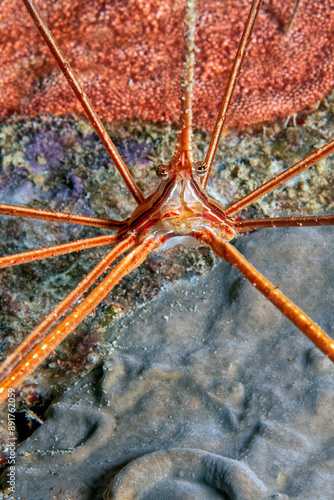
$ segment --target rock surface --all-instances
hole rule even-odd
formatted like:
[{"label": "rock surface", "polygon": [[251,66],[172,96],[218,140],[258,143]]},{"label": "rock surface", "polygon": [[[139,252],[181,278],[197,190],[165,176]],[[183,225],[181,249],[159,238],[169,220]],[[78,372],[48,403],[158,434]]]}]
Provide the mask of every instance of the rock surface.
[{"label": "rock surface", "polygon": [[[152,254],[144,265],[126,279],[89,319],[30,378],[17,394],[17,431],[19,439],[17,469],[17,496],[37,499],[32,479],[40,485],[40,498],[101,498],[117,474],[130,461],[164,449],[173,458],[174,448],[197,450],[238,461],[272,494],[278,493],[293,498],[328,500],[333,489],[333,367],[301,334],[227,264],[217,262],[208,250],[173,249]],[[4,124],[0,130],[1,162],[0,193],[3,202],[116,218],[128,217],[134,205],[100,144],[86,123],[69,118],[42,118]],[[333,228],[269,230],[246,236],[237,242],[238,249],[333,337]],[[315,115],[307,118],[303,127],[278,125],[223,138],[209,190],[225,206],[329,140],[333,130],[333,103],[323,103]],[[78,282],[104,252],[98,250],[11,268],[0,273],[1,301],[1,352],[3,356]],[[251,217],[299,214],[333,213],[333,166],[330,158],[253,205],[244,216]],[[128,129],[110,128],[112,136],[140,186],[150,193],[156,183],[153,167],[169,158],[174,144],[174,130],[134,125]],[[1,250],[5,255],[97,234],[89,229],[1,216]],[[195,134],[198,158],[208,145],[204,134]],[[0,418],[3,432],[7,430],[7,412],[4,404]],[[76,380],[98,363],[97,370],[75,384]],[[32,433],[42,419],[46,423]],[[55,403],[44,413],[51,400]]]},{"label": "rock surface", "polygon": [[[103,493],[120,469],[130,461],[153,451],[177,448],[194,448],[239,461],[247,465],[268,490],[268,498],[277,493],[293,498],[328,500],[334,488],[333,447],[334,430],[333,411],[333,365],[265,299],[228,264],[220,262],[209,274],[172,284],[159,296],[108,329],[106,340],[112,347],[109,358],[101,367],[71,388],[49,410],[46,423],[18,447],[17,476],[17,495],[26,499],[103,498]],[[330,268],[334,236],[332,228],[265,230],[238,241],[237,247],[249,260],[333,336],[333,315],[334,275]],[[219,489],[208,498],[225,498]],[[144,480],[153,481],[154,469]],[[165,463],[156,460],[156,469]],[[40,491],[36,497],[36,483]]]}]

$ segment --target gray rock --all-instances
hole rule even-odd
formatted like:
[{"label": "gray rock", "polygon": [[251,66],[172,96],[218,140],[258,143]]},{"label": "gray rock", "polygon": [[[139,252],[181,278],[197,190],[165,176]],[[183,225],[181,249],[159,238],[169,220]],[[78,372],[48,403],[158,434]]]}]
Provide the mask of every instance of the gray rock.
[{"label": "gray rock", "polygon": [[248,467],[237,461],[225,458],[198,450],[194,450],[185,448],[151,453],[133,461],[116,476],[113,488],[106,491],[105,497],[117,500],[131,500],[137,498],[145,500],[155,499],[164,500],[171,498],[183,500],[211,500],[224,498],[252,499],[256,500],[268,499],[269,493],[266,487],[256,477]]},{"label": "gray rock", "polygon": [[[26,499],[102,498],[107,488],[117,487],[120,477],[116,473],[132,460],[142,457],[144,462],[136,462],[122,473],[122,481],[131,481],[131,469],[149,461],[150,467],[143,481],[148,484],[169,458],[174,463],[174,448],[199,450],[218,456],[217,460],[231,459],[250,470],[255,482],[267,488],[268,496],[279,494],[294,498],[327,500],[331,498],[334,487],[333,365],[285,318],[227,263],[222,262],[206,275],[168,285],[163,293],[108,329],[106,342],[110,342],[110,357],[102,366],[74,385],[50,408],[46,422],[28,439],[18,447],[17,476],[17,495]],[[333,336],[333,298],[334,276],[331,268],[334,229],[323,227],[311,229],[266,230],[255,233],[237,242],[237,247],[257,268]],[[250,495],[229,492],[229,498],[255,498]],[[214,490],[209,497],[203,495],[198,498],[226,498]],[[154,461],[150,453],[166,451]],[[194,466],[194,476],[198,476],[197,461]],[[169,484],[170,491],[175,491],[175,484]],[[159,498],[151,495],[134,498]],[[196,480],[189,487],[197,489]]]},{"label": "gray rock", "polygon": [[[333,367],[323,355],[230,266],[222,262],[212,268],[214,260],[208,250],[171,250],[151,255],[143,266],[126,278],[109,299],[78,328],[76,337],[67,339],[22,387],[18,399],[20,415],[28,428],[35,417],[26,400],[48,400],[69,387],[47,412],[45,424],[17,448],[17,496],[28,499],[101,498],[120,470],[134,459],[150,460],[151,453],[181,449],[199,450],[247,466],[272,496],[276,492],[294,498],[327,500],[333,496]],[[0,136],[2,156],[0,187],[1,201],[104,217],[125,218],[135,206],[107,155],[86,123],[72,118],[43,118],[29,122],[3,124]],[[236,244],[252,263],[333,336],[333,228],[269,230],[247,235]],[[333,95],[300,127],[274,125],[223,137],[208,190],[225,206],[328,141],[333,133]],[[0,274],[0,347],[2,356],[43,318],[103,255],[102,249],[15,267]],[[246,217],[333,213],[332,184],[333,161],[331,157],[249,207]],[[141,188],[148,194],[157,183],[153,168],[170,157],[175,139],[174,131],[136,125],[123,129],[116,125],[110,132]],[[1,217],[1,250],[5,255],[95,235],[97,231],[84,227],[28,221],[19,218]],[[198,160],[207,147],[207,135],[198,132],[195,138]],[[0,441],[8,420],[5,406],[0,413]],[[93,367],[98,357],[101,366],[81,381],[74,382]]]}]

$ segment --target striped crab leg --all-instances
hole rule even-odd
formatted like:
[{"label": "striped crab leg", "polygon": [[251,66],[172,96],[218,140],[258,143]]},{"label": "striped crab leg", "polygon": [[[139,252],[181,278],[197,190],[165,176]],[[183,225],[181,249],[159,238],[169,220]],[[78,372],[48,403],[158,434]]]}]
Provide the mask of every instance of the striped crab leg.
[{"label": "striped crab leg", "polygon": [[204,230],[200,233],[198,233],[197,238],[209,245],[218,256],[235,266],[245,277],[256,288],[274,305],[328,357],[334,362],[334,340],[330,337],[308,316],[276,287],[249,263],[235,247],[219,236],[208,230]]},{"label": "striped crab leg", "polygon": [[[6,399],[7,395],[7,390],[19,386],[26,377],[31,374],[50,353],[84,320],[107,295],[120,280],[140,265],[146,258],[149,253],[163,243],[164,237],[148,236],[122,259],[83,301],[74,309],[50,332],[32,349],[29,350],[16,365],[14,369],[7,374],[0,383],[0,403]],[[114,250],[118,249],[118,255],[120,252],[118,246]],[[71,305],[69,303],[65,310]]]}]

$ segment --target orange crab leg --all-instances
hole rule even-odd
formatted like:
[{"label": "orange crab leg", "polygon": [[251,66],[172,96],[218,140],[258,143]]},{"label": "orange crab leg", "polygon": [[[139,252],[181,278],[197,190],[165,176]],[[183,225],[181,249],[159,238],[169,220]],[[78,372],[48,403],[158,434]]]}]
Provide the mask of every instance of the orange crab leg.
[{"label": "orange crab leg", "polygon": [[297,306],[291,301],[276,287],[269,281],[247,261],[237,249],[229,243],[216,235],[210,231],[206,230],[197,237],[201,240],[209,244],[214,251],[218,256],[236,266],[245,277],[255,287],[269,300],[327,356],[334,362],[334,340],[330,337],[308,316]]},{"label": "orange crab leg", "polygon": [[253,0],[246,24],[242,36],[225,91],[217,118],[207,153],[205,160],[205,164],[208,166],[205,176],[203,176],[202,185],[204,189],[207,184],[212,166],[216,153],[231,102],[243,64],[256,20],[263,0]]},{"label": "orange crab leg", "polygon": [[0,204],[0,214],[45,220],[68,223],[92,226],[95,227],[113,229],[117,230],[126,226],[126,222],[109,219],[73,214],[48,210],[43,210],[5,204]]},{"label": "orange crab leg", "polygon": [[108,235],[104,236],[101,236],[90,238],[68,243],[40,249],[2,257],[0,257],[0,268],[10,267],[33,261],[37,261],[43,259],[65,254],[90,248],[113,245],[118,241],[119,237],[116,235]]},{"label": "orange crab leg", "polygon": [[334,151],[334,139],[326,145],[320,148],[302,160],[287,169],[278,175],[274,177],[245,196],[229,206],[225,211],[226,216],[230,217],[248,206],[259,198],[267,194],[275,188],[285,183],[292,178],[299,174],[330,154]]},{"label": "orange crab leg", "polygon": [[330,215],[326,216],[309,216],[293,217],[295,216],[287,217],[268,218],[260,219],[249,219],[238,221],[234,221],[234,226],[237,232],[237,233],[241,233],[263,228],[288,227],[316,226],[329,225],[334,225],[334,215]]},{"label": "orange crab leg", "polygon": [[187,28],[185,36],[185,50],[182,83],[181,111],[178,147],[179,152],[187,153],[188,157],[192,158],[192,100],[194,77],[195,53],[195,27],[196,23],[195,6],[193,1],[189,1],[187,5],[185,21]]},{"label": "orange crab leg", "polygon": [[103,125],[88,97],[82,88],[73,71],[70,65],[61,52],[51,33],[47,27],[34,1],[32,0],[22,0],[32,18],[55,59],[68,82],[87,115],[90,122],[95,129],[106,149],[124,180],[130,192],[138,204],[144,201],[145,197],[135,182],[119,154],[109,135]]},{"label": "orange crab leg", "polygon": [[149,253],[162,243],[162,238],[149,236],[146,239],[120,261],[115,267],[89,295],[67,316],[43,339],[19,362],[12,372],[3,379],[0,384],[0,403],[6,399],[7,388],[15,388],[22,383],[22,381],[36,369],[40,364],[67,336],[79,324],[83,321],[106,296],[119,281],[123,277],[127,275],[144,261]]},{"label": "orange crab leg", "polygon": [[5,360],[0,367],[0,380],[6,376],[28,353],[45,334],[66,312],[92,285],[119,255],[132,248],[135,243],[135,236],[131,235],[110,251],[84,278],[44,319],[16,348]]}]

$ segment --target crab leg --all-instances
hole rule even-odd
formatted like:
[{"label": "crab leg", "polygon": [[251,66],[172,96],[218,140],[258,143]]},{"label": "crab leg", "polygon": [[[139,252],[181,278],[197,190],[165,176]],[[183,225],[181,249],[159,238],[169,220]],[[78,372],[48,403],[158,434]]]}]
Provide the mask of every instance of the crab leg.
[{"label": "crab leg", "polygon": [[0,214],[7,215],[24,217],[29,218],[61,222],[84,225],[103,228],[114,229],[119,229],[126,226],[125,222],[111,219],[100,218],[74,214],[47,210],[43,210],[24,207],[14,205],[0,204]]},{"label": "crab leg", "polygon": [[0,384],[0,403],[6,399],[6,389],[11,388],[15,388],[22,383],[22,381],[36,369],[40,364],[67,336],[79,324],[84,320],[107,295],[119,281],[123,277],[139,266],[146,258],[149,253],[162,243],[163,238],[159,237],[147,237],[144,241],[122,259],[115,267],[90,294],[43,339],[21,360],[10,374],[6,376]]},{"label": "crab leg", "polygon": [[195,53],[195,29],[196,23],[195,4],[195,0],[188,0],[187,4],[185,22],[186,27],[187,27],[185,35],[185,57],[183,70],[182,85],[181,108],[179,140],[179,144],[178,148],[180,152],[187,152],[190,158],[192,154],[192,101],[194,77]]},{"label": "crab leg", "polygon": [[245,196],[229,206],[225,211],[226,216],[230,217],[251,204],[259,198],[267,194],[275,188],[285,183],[292,178],[299,174],[330,154],[334,151],[334,139],[326,145],[320,148],[302,160],[287,169],[278,175],[274,177]]},{"label": "crab leg", "polygon": [[88,97],[84,91],[72,70],[71,66],[64,57],[59,48],[51,33],[47,27],[34,1],[32,0],[22,0],[37,27],[64,75],[88,117],[92,125],[95,129],[106,149],[124,180],[130,192],[138,204],[145,200],[144,196],[134,180],[120,156],[116,148],[92,105]]},{"label": "crab leg", "polygon": [[90,238],[68,243],[40,249],[2,257],[0,257],[0,268],[10,267],[33,261],[35,261],[77,251],[80,251],[84,249],[104,246],[113,245],[117,242],[119,237],[116,235],[107,235],[105,236],[101,236]]},{"label": "crab leg", "polygon": [[327,356],[334,362],[334,340],[325,333],[316,323],[291,301],[276,287],[271,283],[245,259],[239,251],[229,243],[216,235],[212,231],[205,230],[196,237],[208,244],[218,256],[237,267],[238,269],[245,277],[254,286],[269,300]]},{"label": "crab leg", "polygon": [[251,7],[238,49],[229,78],[217,118],[205,160],[205,163],[208,168],[205,175],[202,179],[202,185],[204,189],[207,184],[212,166],[216,153],[228,112],[231,102],[245,57],[252,34],[255,23],[263,0],[253,0]]},{"label": "crab leg", "polygon": [[120,243],[105,256],[85,277],[48,315],[17,347],[5,360],[0,367],[0,380],[6,376],[28,353],[44,335],[66,312],[92,285],[119,255],[132,248],[135,243],[135,237],[132,235]]},{"label": "crab leg", "polygon": [[334,225],[334,215],[328,215],[326,216],[316,216],[286,217],[269,218],[259,219],[248,219],[234,222],[235,230],[236,228],[237,233],[241,233],[251,231],[256,229],[265,228],[272,227],[270,228],[281,227],[292,227],[332,225]]}]

